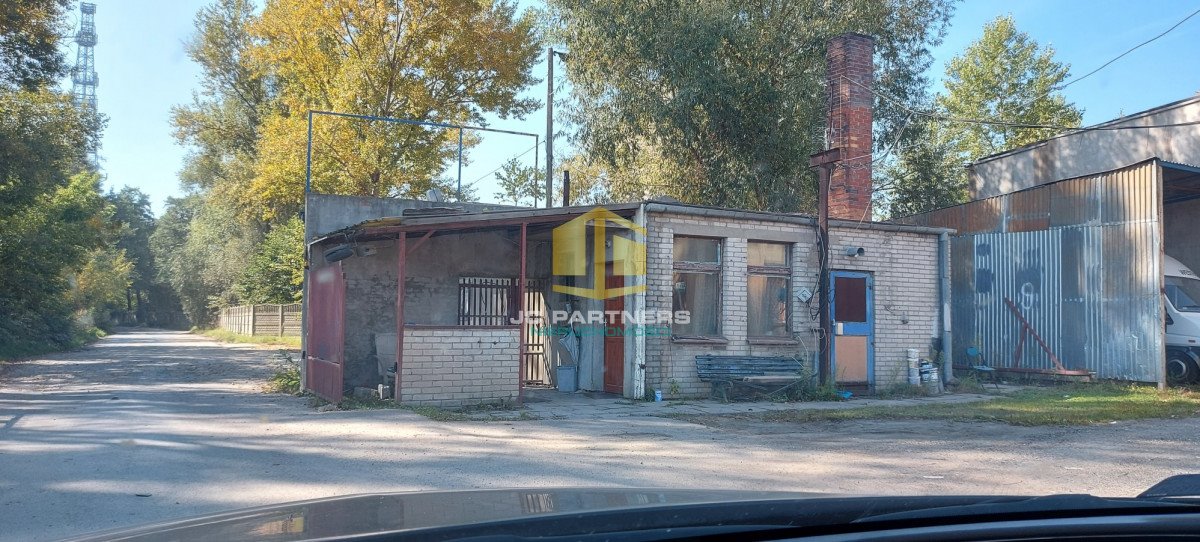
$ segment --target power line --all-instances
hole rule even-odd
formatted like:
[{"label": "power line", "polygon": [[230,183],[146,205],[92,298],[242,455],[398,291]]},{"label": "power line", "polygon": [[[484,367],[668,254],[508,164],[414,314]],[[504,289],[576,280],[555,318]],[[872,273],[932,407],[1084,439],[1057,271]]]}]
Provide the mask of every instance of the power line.
[{"label": "power line", "polygon": [[1197,9],[1167,29],[1157,35],[1134,46],[1089,72],[1066,83],[1052,88],[1041,94],[1027,101],[1020,104],[1020,106],[1024,106],[1053,92],[1060,91],[1093,75],[1133,52],[1163,37],[1177,28],[1193,17],[1200,13],[1200,9]]},{"label": "power line", "polygon": [[[475,183],[483,180],[500,170],[504,169],[504,164],[500,164],[500,167],[489,171],[478,179],[471,181],[472,185]],[[538,148],[542,144],[536,143],[525,151],[516,156],[509,158],[510,159],[514,159],[519,158]],[[506,159],[505,163],[508,163],[508,159]]]}]

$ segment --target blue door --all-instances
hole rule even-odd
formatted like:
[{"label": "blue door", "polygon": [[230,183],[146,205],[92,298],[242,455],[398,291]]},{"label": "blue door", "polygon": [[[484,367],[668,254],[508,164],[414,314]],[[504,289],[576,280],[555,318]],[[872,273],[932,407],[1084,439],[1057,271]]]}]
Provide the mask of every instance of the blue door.
[{"label": "blue door", "polygon": [[873,276],[867,272],[832,271],[830,278],[831,298],[829,308],[833,331],[832,350],[832,369],[835,381],[839,384],[873,385],[875,381],[873,353],[874,340],[873,325]]}]

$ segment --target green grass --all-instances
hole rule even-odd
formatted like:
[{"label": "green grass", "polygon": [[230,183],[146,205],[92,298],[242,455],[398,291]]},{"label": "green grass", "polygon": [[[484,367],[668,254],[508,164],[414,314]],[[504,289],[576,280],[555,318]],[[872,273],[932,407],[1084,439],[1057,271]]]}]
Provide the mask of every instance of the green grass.
[{"label": "green grass", "polygon": [[192,332],[223,342],[253,344],[287,347],[296,349],[300,348],[301,341],[299,337],[255,336],[234,333],[218,329],[209,329],[203,330],[193,329]]},{"label": "green grass", "polygon": [[270,378],[265,388],[266,393],[283,393],[293,395],[299,394],[301,385],[300,378],[300,372],[297,366],[291,365],[280,369]]},{"label": "green grass", "polygon": [[95,327],[84,329],[73,329],[65,343],[48,340],[23,341],[4,344],[0,344],[0,362],[29,358],[46,354],[74,350],[96,341],[106,336],[107,332]]},{"label": "green grass", "polygon": [[936,404],[905,406],[881,406],[828,410],[799,410],[767,412],[754,416],[762,420],[778,422],[801,422],[855,420],[904,420],[908,419],[997,422],[1025,426],[1058,425],[1087,425],[1134,419],[1180,417],[1190,417],[1200,414],[1200,393],[1184,389],[1171,389],[1161,392],[1150,386],[1108,383],[1027,389],[995,400],[961,404]]}]

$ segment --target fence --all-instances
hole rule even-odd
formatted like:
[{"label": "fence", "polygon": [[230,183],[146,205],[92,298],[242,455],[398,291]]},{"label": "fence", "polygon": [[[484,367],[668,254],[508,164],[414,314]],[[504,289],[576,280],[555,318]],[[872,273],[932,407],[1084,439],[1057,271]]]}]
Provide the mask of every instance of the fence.
[{"label": "fence", "polygon": [[283,305],[265,304],[229,307],[221,310],[218,322],[218,327],[226,331],[247,335],[272,336],[300,336],[301,330],[301,305],[297,303]]}]

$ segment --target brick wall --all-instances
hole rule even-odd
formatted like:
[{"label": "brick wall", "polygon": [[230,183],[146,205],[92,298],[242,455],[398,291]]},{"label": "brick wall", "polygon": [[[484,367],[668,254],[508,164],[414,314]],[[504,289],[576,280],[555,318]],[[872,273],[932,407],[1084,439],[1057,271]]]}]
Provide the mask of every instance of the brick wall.
[{"label": "brick wall", "polygon": [[[874,353],[876,385],[881,386],[905,381],[907,377],[906,350],[915,347],[922,357],[930,358],[934,338],[938,337],[938,299],[937,236],[911,233],[887,232],[848,228],[831,228],[830,235],[831,254],[830,267],[835,270],[871,271],[874,277]],[[865,247],[866,256],[853,258],[844,256],[843,249],[849,246]]]},{"label": "brick wall", "polygon": [[[646,388],[662,390],[669,397],[708,396],[710,385],[697,379],[694,356],[701,354],[773,356],[793,356],[811,364],[818,352],[818,321],[811,317],[817,306],[816,297],[808,304],[800,302],[795,296],[802,287],[816,294],[819,265],[815,248],[815,231],[812,226],[761,220],[714,219],[669,213],[651,213],[648,218],[646,311],[672,310],[673,239],[677,235],[722,238],[721,334],[725,344],[692,344],[655,336],[646,337]],[[915,348],[927,356],[933,337],[937,336],[938,295],[937,270],[937,235],[932,235],[861,229],[831,228],[831,269],[872,271],[875,281],[875,371],[877,387],[903,381],[907,376],[905,361],[906,348]],[[792,242],[792,306],[791,327],[793,343],[781,344],[757,344],[747,336],[746,246],[750,240]],[[852,245],[865,247],[867,254],[860,258],[841,257],[842,248]],[[678,393],[670,394],[672,380],[678,386]]]},{"label": "brick wall", "polygon": [[516,401],[518,394],[519,351],[519,329],[515,327],[491,328],[426,328],[408,327],[405,331],[404,350],[401,383],[401,401],[410,404],[445,406],[459,406],[502,401]]},{"label": "brick wall", "polygon": [[829,95],[828,125],[830,148],[841,147],[846,160],[833,173],[830,179],[829,194],[829,217],[858,221],[871,218],[873,121],[873,61],[874,39],[869,36],[851,33],[833,37],[827,45],[827,72]]}]

